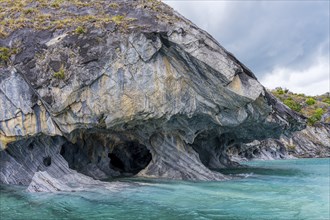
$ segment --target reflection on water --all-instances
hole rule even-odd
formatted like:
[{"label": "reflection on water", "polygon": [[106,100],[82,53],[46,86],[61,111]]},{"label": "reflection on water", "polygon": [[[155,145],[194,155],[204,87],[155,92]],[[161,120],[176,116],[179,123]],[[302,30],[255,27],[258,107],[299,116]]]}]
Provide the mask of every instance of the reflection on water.
[{"label": "reflection on water", "polygon": [[0,220],[11,219],[329,219],[329,167],[330,159],[301,159],[299,160],[265,161],[253,162],[248,163],[249,167],[220,171],[233,176],[243,176],[247,178],[234,178],[234,180],[222,182],[201,182],[128,178],[121,181],[140,183],[121,191],[115,192],[100,190],[92,192],[46,193],[26,193],[22,187],[0,185]]}]

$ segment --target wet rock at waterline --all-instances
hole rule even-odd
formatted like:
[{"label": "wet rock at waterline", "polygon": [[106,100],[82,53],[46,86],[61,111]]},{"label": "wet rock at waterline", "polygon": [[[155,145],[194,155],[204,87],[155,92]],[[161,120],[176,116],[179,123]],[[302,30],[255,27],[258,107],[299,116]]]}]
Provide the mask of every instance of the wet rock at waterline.
[{"label": "wet rock at waterline", "polygon": [[226,153],[231,161],[239,162],[249,160],[256,160],[254,159],[263,160],[283,159],[304,158],[319,158],[330,157],[330,125],[325,123],[320,123],[313,126],[308,126],[304,129],[300,131],[297,131],[288,136],[289,135],[283,135],[278,139],[273,139],[269,138],[264,140],[258,141],[257,140],[247,144],[242,143],[242,144],[228,148]]},{"label": "wet rock at waterline", "polygon": [[[70,168],[72,168],[63,155],[64,153],[64,145],[66,142],[64,138],[59,136],[55,137],[41,135],[12,143],[6,150],[0,152],[0,178],[2,183],[6,183],[18,185],[28,185],[27,190],[32,192],[53,191],[66,191],[93,190],[97,187],[110,190],[117,190],[127,186],[128,184],[115,182],[111,183],[103,182],[84,175]],[[75,158],[77,164],[81,159],[78,155]],[[95,169],[94,172],[96,174],[102,171]]]},{"label": "wet rock at waterline", "polygon": [[86,23],[84,33],[77,33],[72,27],[44,30],[23,29],[14,31],[10,36],[0,40],[2,46],[11,47],[14,42],[20,42],[20,50],[0,67],[0,107],[1,179],[1,183],[29,185],[29,191],[69,190],[91,185],[103,185],[99,180],[123,176],[137,176],[192,180],[224,180],[228,177],[211,170],[236,165],[225,153],[228,148],[243,143],[270,138],[276,138],[304,128],[304,118],[289,109],[268,93],[251,72],[208,34],[162,3],[156,3],[157,13],[150,7],[143,7],[144,1],[118,2],[120,10],[110,12],[125,14],[131,19],[127,23],[110,22],[106,29]]}]

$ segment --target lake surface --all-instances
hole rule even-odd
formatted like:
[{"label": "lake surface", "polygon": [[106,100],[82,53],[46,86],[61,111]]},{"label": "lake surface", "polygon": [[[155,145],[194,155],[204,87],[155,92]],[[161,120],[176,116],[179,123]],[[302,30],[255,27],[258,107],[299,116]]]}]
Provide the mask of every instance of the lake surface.
[{"label": "lake surface", "polygon": [[229,170],[225,172],[244,177],[224,182],[194,182],[139,179],[124,179],[125,182],[138,182],[143,184],[129,187],[117,192],[104,191],[100,190],[93,192],[47,193],[26,193],[22,187],[0,185],[0,220],[13,219],[125,219],[264,219],[311,219],[316,220],[329,219],[329,192],[330,158],[325,159],[308,159],[250,162],[246,164],[254,167]]}]

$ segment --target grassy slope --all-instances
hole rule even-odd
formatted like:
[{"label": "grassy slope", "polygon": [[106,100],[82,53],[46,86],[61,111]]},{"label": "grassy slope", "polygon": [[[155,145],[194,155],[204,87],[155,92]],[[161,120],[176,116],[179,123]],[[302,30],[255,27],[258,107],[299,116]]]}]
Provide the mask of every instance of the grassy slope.
[{"label": "grassy slope", "polygon": [[[9,64],[12,56],[21,52],[21,47],[20,42],[14,42],[9,45],[5,46],[6,40],[17,31],[24,30],[32,30],[37,32],[46,31],[55,32],[59,33],[64,32],[79,34],[83,34],[94,29],[105,31],[112,29],[111,26],[115,26],[114,31],[125,33],[130,30],[139,29],[146,29],[147,24],[143,21],[144,12],[156,21],[171,23],[176,22],[178,18],[166,7],[158,0],[139,0],[135,1],[113,0],[0,0],[0,66]],[[143,17],[139,22],[139,16]]]},{"label": "grassy slope", "polygon": [[293,93],[286,89],[278,88],[270,92],[274,95],[290,108],[302,114],[308,118],[308,124],[313,125],[319,122],[330,123],[330,94],[328,93],[322,95],[316,96],[307,96],[303,94],[299,94]]},{"label": "grassy slope", "polygon": [[[86,28],[86,24],[99,28],[104,28],[107,24],[112,22],[123,27],[123,29],[128,27],[135,19],[130,17],[127,13],[126,7],[139,8],[145,10],[150,10],[156,13],[160,11],[161,2],[158,0],[142,0],[134,1],[112,0],[0,0],[0,38],[5,38],[16,30],[26,28],[32,28],[36,30],[62,29],[70,27],[77,28],[77,32],[83,32],[81,28]],[[165,19],[160,15],[155,17],[159,19]],[[171,20],[167,16],[166,19]]]}]

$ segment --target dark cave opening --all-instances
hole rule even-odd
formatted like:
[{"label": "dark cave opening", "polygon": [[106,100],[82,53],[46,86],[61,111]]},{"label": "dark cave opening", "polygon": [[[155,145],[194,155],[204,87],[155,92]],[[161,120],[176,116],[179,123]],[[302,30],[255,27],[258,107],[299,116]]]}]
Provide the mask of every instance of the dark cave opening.
[{"label": "dark cave opening", "polygon": [[64,144],[61,148],[60,153],[62,156],[65,155],[65,149]]},{"label": "dark cave opening", "polygon": [[77,140],[74,144],[68,141],[62,145],[59,151],[60,155],[68,162],[70,168],[97,179],[110,178],[124,176],[132,176],[136,174],[146,167],[150,163],[152,156],[147,147],[139,142],[128,138],[124,134],[117,135],[88,133],[82,136],[82,139]]},{"label": "dark cave opening", "polygon": [[237,140],[235,135],[231,133],[226,133],[219,135],[216,130],[209,130],[211,131],[206,131],[199,134],[195,139],[191,146],[198,154],[201,161],[204,165],[210,169],[214,170],[227,168],[231,168],[239,166],[239,163],[231,160],[228,154],[228,151],[237,151]]},{"label": "dark cave opening", "polygon": [[255,149],[254,151],[253,149],[253,155],[256,156],[260,155],[260,153],[259,149]]},{"label": "dark cave opening", "polygon": [[123,171],[125,167],[123,162],[122,162],[120,158],[118,158],[115,154],[111,153],[109,153],[108,156],[110,159],[110,165],[109,163],[110,168],[112,168],[119,171]]},{"label": "dark cave opening", "polygon": [[[73,142],[63,137],[59,136],[52,137],[48,136],[41,136],[33,137],[10,144],[6,150],[0,152],[0,183],[9,183],[29,185],[35,173],[39,171],[46,171],[58,175],[68,172],[66,165],[71,169],[90,177],[101,180],[108,180],[113,178],[133,176],[148,166],[152,158],[151,154],[147,147],[135,139],[134,136],[130,136],[123,133],[79,133]],[[14,174],[5,171],[8,169],[17,170]],[[18,169],[17,164],[22,164]],[[23,180],[20,176],[24,176]]]},{"label": "dark cave opening", "polygon": [[49,167],[51,164],[51,157],[49,156],[45,157],[43,160],[43,164],[47,167]]},{"label": "dark cave opening", "polygon": [[152,158],[152,156],[147,147],[137,142],[130,141],[128,142],[122,143],[115,146],[112,152],[107,155],[110,159],[109,167],[115,170],[120,172],[125,175],[130,174],[134,175],[136,174],[147,166],[150,162]]},{"label": "dark cave opening", "polygon": [[34,147],[33,143],[31,143],[28,145],[28,149],[32,151],[34,148]]}]

